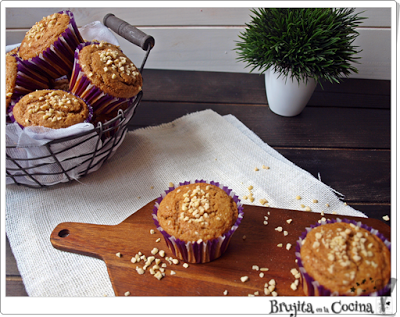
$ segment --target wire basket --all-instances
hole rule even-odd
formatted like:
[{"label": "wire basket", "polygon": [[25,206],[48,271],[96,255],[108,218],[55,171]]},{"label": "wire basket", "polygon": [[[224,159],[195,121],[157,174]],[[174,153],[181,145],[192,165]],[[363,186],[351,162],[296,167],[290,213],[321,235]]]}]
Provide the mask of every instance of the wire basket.
[{"label": "wire basket", "polygon": [[[143,91],[139,92],[126,110],[120,109],[115,117],[105,123],[100,122],[92,129],[67,137],[52,140],[39,146],[8,144],[10,143],[6,134],[6,183],[21,185],[34,188],[46,187],[80,178],[99,169],[105,161],[114,154],[125,138],[128,128],[128,124],[134,115],[137,107],[142,99]],[[143,49],[145,53],[139,72],[142,74],[145,63],[154,44],[154,38],[144,33],[135,27],[109,13],[103,18],[103,24],[127,40]]]}]

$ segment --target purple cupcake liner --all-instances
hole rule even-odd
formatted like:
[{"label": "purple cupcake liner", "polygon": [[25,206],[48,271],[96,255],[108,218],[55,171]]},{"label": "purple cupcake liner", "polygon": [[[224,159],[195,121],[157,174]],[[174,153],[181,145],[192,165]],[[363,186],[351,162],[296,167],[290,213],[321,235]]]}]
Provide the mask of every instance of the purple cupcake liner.
[{"label": "purple cupcake liner", "polygon": [[27,68],[31,68],[35,72],[41,73],[53,79],[59,78],[65,75],[69,76],[72,70],[74,57],[74,51],[77,46],[84,41],[78,29],[72,12],[68,10],[57,12],[59,13],[68,15],[70,19],[70,23],[66,29],[52,45],[37,56],[27,60],[23,60],[23,62]]},{"label": "purple cupcake liner", "polygon": [[[308,296],[336,296],[340,295],[336,292],[332,292],[320,284],[311,277],[306,271],[303,265],[301,258],[300,251],[303,241],[308,233],[314,228],[325,224],[330,223],[342,222],[352,224],[356,226],[367,230],[381,239],[381,240],[391,252],[391,242],[386,239],[379,231],[360,222],[361,221],[357,222],[353,220],[336,218],[337,219],[329,219],[320,223],[318,223],[306,228],[306,231],[303,232],[297,241],[295,250],[295,254],[301,277],[301,281],[304,289]],[[391,280],[387,285],[378,291],[367,294],[362,294],[359,296],[385,296],[389,294],[391,290]]]},{"label": "purple cupcake liner", "polygon": [[[9,122],[12,123],[16,122],[16,121],[13,115],[13,110],[14,106],[25,96],[21,96],[17,99],[13,99],[11,102],[11,105],[9,106],[7,115],[9,119]],[[91,122],[93,118],[93,109],[90,105],[89,103],[79,96],[76,95],[70,92],[65,92],[71,94],[76,97],[82,100],[88,107],[89,112],[88,117],[82,122],[85,123],[91,123]],[[26,128],[17,122],[19,126],[23,129]],[[56,91],[58,89],[46,89],[49,90],[54,90]]]},{"label": "purple cupcake liner", "polygon": [[12,100],[16,100],[25,95],[36,90],[47,89],[51,86],[48,78],[38,73],[33,72],[32,70],[28,68],[18,56],[14,56],[17,62],[17,75],[14,89],[12,97]]},{"label": "purple cupcake liner", "polygon": [[238,209],[238,217],[235,223],[228,232],[227,232],[220,237],[211,240],[199,242],[195,241],[191,242],[185,242],[169,234],[160,227],[157,215],[159,205],[163,199],[169,192],[173,191],[176,187],[169,187],[157,200],[153,209],[153,213],[152,214],[154,223],[163,236],[166,243],[175,256],[186,262],[193,263],[204,263],[212,261],[218,258],[226,251],[232,236],[240,224],[244,215],[243,206],[238,197],[228,187],[224,186],[217,182],[212,181],[208,182],[204,180],[196,180],[193,182],[188,181],[179,183],[179,186],[188,185],[194,183],[205,183],[217,186],[225,191],[228,195],[232,197],[236,204]]},{"label": "purple cupcake liner", "polygon": [[98,46],[98,42],[88,42],[82,43],[76,48],[74,58],[74,62],[73,69],[70,81],[69,90],[75,94],[85,99],[93,108],[94,114],[108,114],[120,108],[125,104],[129,105],[135,100],[136,96],[129,98],[121,98],[112,96],[104,92],[93,84],[83,71],[79,62],[79,54],[80,50],[86,46],[94,44]]}]

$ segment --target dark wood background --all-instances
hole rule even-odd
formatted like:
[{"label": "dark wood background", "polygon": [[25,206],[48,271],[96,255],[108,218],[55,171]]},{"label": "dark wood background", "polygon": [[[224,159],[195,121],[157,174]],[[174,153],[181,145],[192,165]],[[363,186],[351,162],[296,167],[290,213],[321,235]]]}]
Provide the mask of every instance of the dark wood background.
[{"label": "dark wood background", "polygon": [[[276,115],[269,110],[265,93],[264,77],[256,74],[211,72],[200,72],[146,69],[143,74],[144,78],[143,99],[129,125],[130,130],[169,122],[186,114],[207,109],[211,109],[222,115],[231,114],[236,117],[263,140],[295,164],[317,177],[319,173],[323,182],[344,195],[347,203],[354,208],[363,212],[369,217],[381,220],[384,215],[390,215],[391,175],[391,142],[390,81],[382,80],[344,79],[341,84],[325,83],[322,88],[318,85],[306,109],[299,116],[287,118]],[[7,239],[6,260],[6,296],[27,296],[26,292]]]}]

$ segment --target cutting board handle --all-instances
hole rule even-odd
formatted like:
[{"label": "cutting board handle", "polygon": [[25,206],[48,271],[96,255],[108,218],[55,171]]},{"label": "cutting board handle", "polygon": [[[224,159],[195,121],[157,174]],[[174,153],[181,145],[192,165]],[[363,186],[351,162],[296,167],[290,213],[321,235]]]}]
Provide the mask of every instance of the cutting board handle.
[{"label": "cutting board handle", "polygon": [[106,241],[104,241],[111,226],[100,225],[84,223],[68,222],[64,222],[56,226],[50,236],[50,240],[54,248],[64,251],[81,254],[98,258],[103,260],[102,251],[103,247]]}]

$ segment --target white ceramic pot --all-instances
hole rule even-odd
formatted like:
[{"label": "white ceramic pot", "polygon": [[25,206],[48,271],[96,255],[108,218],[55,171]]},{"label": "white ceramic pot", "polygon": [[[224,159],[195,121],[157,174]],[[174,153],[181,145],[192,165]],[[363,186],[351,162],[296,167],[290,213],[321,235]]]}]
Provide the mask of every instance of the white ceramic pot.
[{"label": "white ceramic pot", "polygon": [[290,73],[288,77],[281,76],[278,78],[279,74],[270,68],[266,71],[265,75],[266,95],[267,93],[268,104],[271,110],[275,113],[282,116],[295,116],[301,113],[307,104],[313,93],[316,87],[317,83],[314,79],[308,79],[307,84],[304,81],[300,82],[295,78],[290,78]]}]

